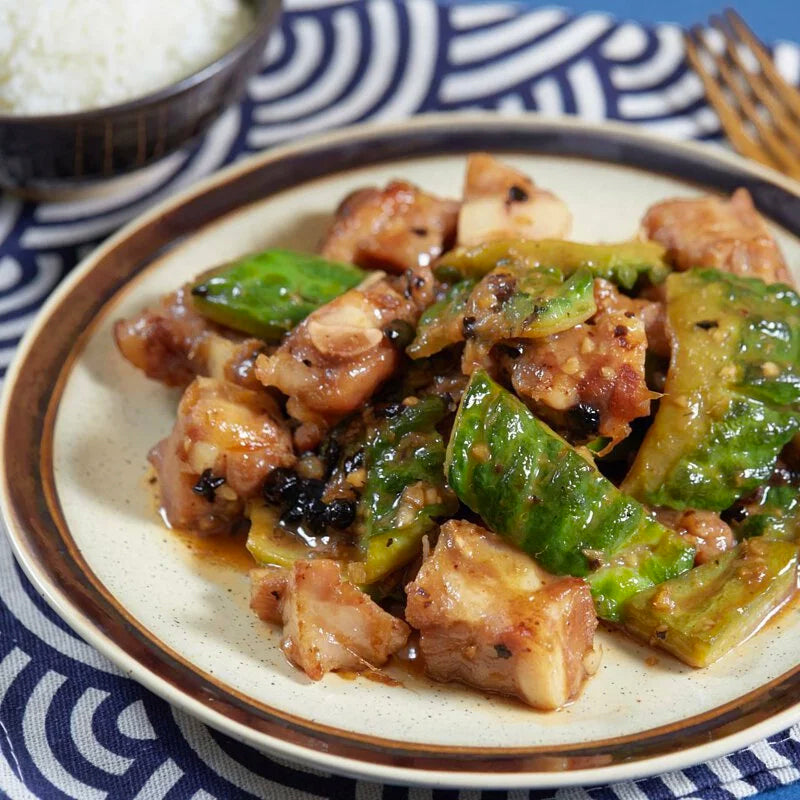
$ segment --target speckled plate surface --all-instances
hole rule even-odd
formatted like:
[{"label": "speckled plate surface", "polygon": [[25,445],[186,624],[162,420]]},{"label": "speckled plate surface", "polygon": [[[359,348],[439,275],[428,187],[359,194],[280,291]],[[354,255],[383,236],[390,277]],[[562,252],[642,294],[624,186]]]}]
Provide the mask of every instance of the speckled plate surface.
[{"label": "speckled plate surface", "polygon": [[481,116],[433,117],[394,127],[352,129],[241,163],[148,213],[93,253],[55,293],[24,342],[4,393],[3,507],[16,555],[35,585],[72,627],[150,689],[216,727],[263,750],[329,769],[379,780],[455,786],[524,787],[609,782],[682,767],[742,746],[800,719],[800,671],[797,654],[800,614],[792,607],[734,655],[703,671],[693,670],[615,634],[600,633],[605,652],[601,670],[574,704],[556,713],[540,714],[513,702],[453,686],[435,685],[396,666],[388,670],[403,686],[329,676],[315,684],[287,664],[279,649],[277,632],[248,613],[248,582],[242,569],[195,553],[160,524],[145,477],[147,449],[172,428],[178,394],[144,378],[117,354],[110,334],[114,319],[135,311],[204,269],[245,252],[273,245],[311,249],[340,198],[356,187],[401,176],[440,194],[459,195],[466,153],[477,148],[497,152],[563,198],[574,213],[576,240],[617,240],[632,236],[647,205],[666,197],[749,186],[758,206],[772,221],[790,263],[800,264],[800,198],[796,184],[718,151],[657,141],[623,127]]}]

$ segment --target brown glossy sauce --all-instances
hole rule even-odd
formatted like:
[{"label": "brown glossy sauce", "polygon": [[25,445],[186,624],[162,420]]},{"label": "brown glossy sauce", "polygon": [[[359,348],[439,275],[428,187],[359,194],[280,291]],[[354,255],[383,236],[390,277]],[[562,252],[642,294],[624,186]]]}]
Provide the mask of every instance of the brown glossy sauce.
[{"label": "brown glossy sauce", "polygon": [[257,566],[255,561],[246,548],[247,534],[243,532],[203,536],[191,531],[174,528],[169,522],[160,501],[160,493],[155,471],[151,465],[145,474],[143,479],[152,499],[153,509],[161,519],[164,526],[191,551],[192,555],[207,562],[245,573]]},{"label": "brown glossy sauce", "polygon": [[200,536],[190,531],[172,529],[172,533],[191,551],[193,555],[210,563],[236,570],[245,573],[258,566],[245,546],[247,538],[246,533],[226,534],[220,534],[209,536]]},{"label": "brown glossy sauce", "polygon": [[[417,631],[412,631],[407,644],[390,658],[389,666],[398,668],[412,676],[426,680],[424,664],[419,649],[419,635]],[[347,670],[337,671],[333,673],[343,680],[352,681],[359,677],[388,686],[401,687],[405,684],[381,670],[375,670],[365,670],[360,672]]]},{"label": "brown glossy sauce", "polygon": [[379,670],[370,670],[368,669],[360,672],[348,670],[338,670],[332,673],[343,680],[352,681],[358,678],[361,678],[385,685],[395,687],[403,687],[402,682]]},{"label": "brown glossy sauce", "polygon": [[393,655],[391,663],[397,665],[412,676],[421,679],[427,679],[425,668],[424,660],[421,653],[419,642],[419,632],[413,629],[407,643],[403,648]]},{"label": "brown glossy sauce", "polygon": [[393,678],[384,672],[376,671],[366,671],[361,673],[365,679],[388,686],[397,687],[401,687],[403,686],[402,682]]}]

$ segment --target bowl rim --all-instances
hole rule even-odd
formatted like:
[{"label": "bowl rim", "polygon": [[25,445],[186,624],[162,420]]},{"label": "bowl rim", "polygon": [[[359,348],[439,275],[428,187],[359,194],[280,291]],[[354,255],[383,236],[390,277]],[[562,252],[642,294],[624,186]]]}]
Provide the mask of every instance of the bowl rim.
[{"label": "bowl rim", "polygon": [[252,26],[248,32],[214,60],[180,79],[155,90],[126,101],[77,111],[25,115],[0,113],[0,126],[59,125],[101,120],[116,116],[134,113],[154,104],[159,104],[187,93],[192,89],[235,64],[254,47],[259,46],[274,28],[282,9],[283,0],[244,0],[252,5],[258,4]]}]

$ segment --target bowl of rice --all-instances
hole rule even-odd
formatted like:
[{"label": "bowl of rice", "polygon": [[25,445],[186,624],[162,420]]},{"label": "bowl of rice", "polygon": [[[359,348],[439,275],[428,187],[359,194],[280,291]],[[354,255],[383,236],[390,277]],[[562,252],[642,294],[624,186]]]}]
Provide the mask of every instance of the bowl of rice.
[{"label": "bowl of rice", "polygon": [[247,80],[260,68],[268,36],[281,9],[279,0],[107,0],[0,0],[0,187],[25,194],[55,196],[83,190],[150,165],[197,137],[230,105],[243,95]]}]

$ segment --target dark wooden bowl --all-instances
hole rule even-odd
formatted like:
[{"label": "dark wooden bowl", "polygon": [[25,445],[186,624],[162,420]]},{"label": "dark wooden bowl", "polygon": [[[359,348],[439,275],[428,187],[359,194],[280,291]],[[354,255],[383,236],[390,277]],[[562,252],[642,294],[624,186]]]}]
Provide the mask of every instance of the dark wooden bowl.
[{"label": "dark wooden bowl", "polygon": [[281,4],[280,0],[251,0],[257,9],[253,29],[232,48],[215,61],[196,72],[155,92],[125,103],[74,113],[28,116],[0,115],[0,187],[30,194],[56,194],[73,190],[100,180],[122,175],[150,164],[180,147],[205,130],[231,104],[242,96],[247,81],[259,68],[268,36],[275,24]]}]

